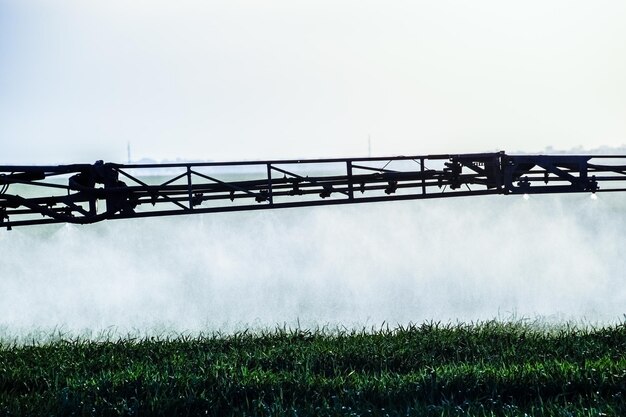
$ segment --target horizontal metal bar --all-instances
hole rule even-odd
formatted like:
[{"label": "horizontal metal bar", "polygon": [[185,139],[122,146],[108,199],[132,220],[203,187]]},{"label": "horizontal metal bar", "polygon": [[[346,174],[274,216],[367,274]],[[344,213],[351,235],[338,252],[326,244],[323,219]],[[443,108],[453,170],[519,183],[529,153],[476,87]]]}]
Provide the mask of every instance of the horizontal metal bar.
[{"label": "horizontal metal bar", "polygon": [[[98,162],[92,165],[78,164],[53,167],[0,166],[0,227],[34,224],[63,223],[86,224],[108,219],[131,218],[298,207],[495,194],[527,194],[590,192],[614,192],[626,189],[626,165],[609,166],[607,161],[626,157],[619,155],[510,155],[499,153],[456,154],[363,158],[339,158],[284,160],[122,165]],[[144,177],[165,174],[167,179],[156,185],[150,185]],[[226,172],[200,171],[201,167],[230,167]],[[20,187],[29,187],[26,198],[13,193]],[[72,174],[66,185],[60,184],[58,175]],[[63,190],[63,195],[51,195],[44,187]],[[304,176],[295,173],[314,170],[316,175]],[[393,170],[385,168],[393,161],[408,162],[393,165]],[[131,180],[130,186],[119,180],[120,176]],[[272,171],[284,174],[282,178],[272,176]],[[237,173],[245,173],[249,180],[237,177]],[[182,170],[169,173],[162,168]],[[46,182],[47,177],[54,177],[55,182]],[[372,167],[374,163],[385,166],[381,168]],[[602,184],[615,187],[606,189]]]}]

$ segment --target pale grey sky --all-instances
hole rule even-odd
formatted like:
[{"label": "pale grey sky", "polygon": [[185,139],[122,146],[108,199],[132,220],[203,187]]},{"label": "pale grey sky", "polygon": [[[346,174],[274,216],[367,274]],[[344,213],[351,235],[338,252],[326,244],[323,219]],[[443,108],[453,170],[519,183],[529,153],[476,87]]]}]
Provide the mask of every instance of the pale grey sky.
[{"label": "pale grey sky", "polygon": [[292,157],[366,156],[368,134],[372,138],[372,154],[383,155],[510,150],[539,151],[549,145],[557,148],[615,146],[626,144],[626,2],[622,0],[464,1],[376,1],[358,0],[310,1],[278,0],[256,1],[128,0],[88,1],[0,0],[0,164],[92,162],[101,159],[124,162],[129,141],[135,157],[229,160]]}]

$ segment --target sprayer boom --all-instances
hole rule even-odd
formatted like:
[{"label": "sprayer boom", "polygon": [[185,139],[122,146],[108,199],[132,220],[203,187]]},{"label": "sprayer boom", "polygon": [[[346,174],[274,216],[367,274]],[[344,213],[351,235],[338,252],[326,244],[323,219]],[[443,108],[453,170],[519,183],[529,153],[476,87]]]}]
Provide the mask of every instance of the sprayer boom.
[{"label": "sprayer boom", "polygon": [[626,156],[610,155],[511,155],[496,153],[359,158],[156,164],[128,164],[104,163],[51,166],[0,166],[0,227],[56,223],[91,224],[102,220],[312,206],[495,194],[522,194],[626,191]]}]

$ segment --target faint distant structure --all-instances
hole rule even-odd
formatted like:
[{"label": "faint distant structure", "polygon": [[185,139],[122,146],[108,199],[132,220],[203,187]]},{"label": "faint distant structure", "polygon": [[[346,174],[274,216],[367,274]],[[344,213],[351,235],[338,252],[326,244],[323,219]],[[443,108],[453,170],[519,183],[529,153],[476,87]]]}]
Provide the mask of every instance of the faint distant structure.
[{"label": "faint distant structure", "polygon": [[127,163],[130,164],[131,164],[131,154],[130,141],[128,141],[127,144]]},{"label": "faint distant structure", "polygon": [[368,135],[368,157],[371,157],[371,135]]}]

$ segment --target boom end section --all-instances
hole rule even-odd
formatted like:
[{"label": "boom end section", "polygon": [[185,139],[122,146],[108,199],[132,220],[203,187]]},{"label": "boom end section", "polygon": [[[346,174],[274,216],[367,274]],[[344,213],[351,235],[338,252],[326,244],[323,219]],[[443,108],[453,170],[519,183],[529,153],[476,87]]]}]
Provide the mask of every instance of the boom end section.
[{"label": "boom end section", "polygon": [[595,192],[599,190],[598,179],[588,162],[593,156],[557,155],[523,155],[519,156],[504,156],[503,161],[503,168],[505,192],[509,194],[531,194],[554,193]]}]

